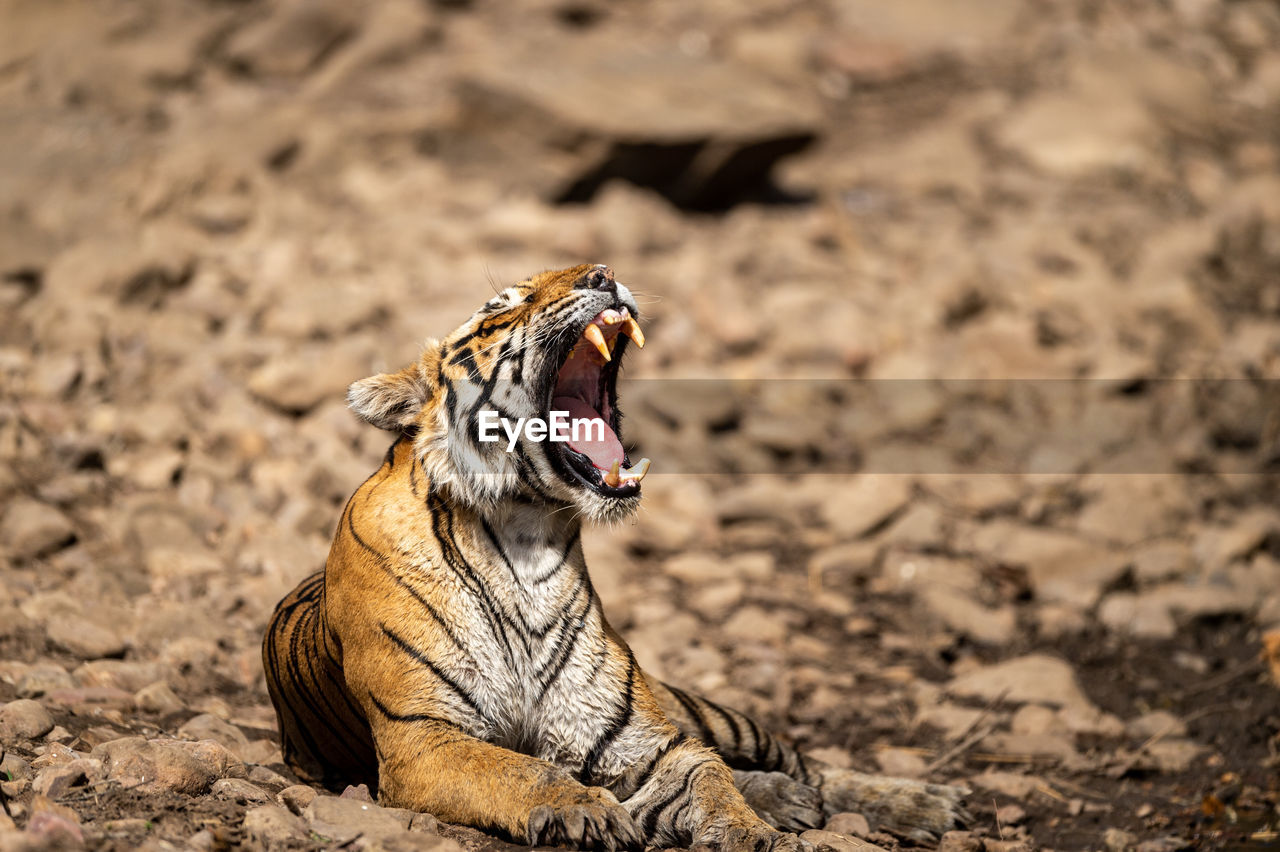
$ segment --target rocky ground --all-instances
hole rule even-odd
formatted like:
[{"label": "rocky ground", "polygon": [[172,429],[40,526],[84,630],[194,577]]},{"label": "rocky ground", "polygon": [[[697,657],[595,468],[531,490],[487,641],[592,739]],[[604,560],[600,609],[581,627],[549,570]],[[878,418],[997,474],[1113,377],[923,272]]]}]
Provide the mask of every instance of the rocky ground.
[{"label": "rocky ground", "polygon": [[[276,600],[323,561],[342,501],[379,462],[388,438],[356,424],[341,400],[349,381],[409,362],[422,338],[450,330],[497,286],[557,265],[604,260],[641,295],[649,346],[628,367],[645,391],[629,407],[628,437],[655,460],[638,521],[589,535],[588,557],[608,612],[650,670],[750,711],[834,763],[968,785],[974,822],[941,850],[1258,849],[1275,846],[1280,795],[1280,523],[1273,379],[1280,361],[1280,8],[1265,0],[765,0],[761,2],[400,0],[2,0],[0,25],[0,849],[442,848],[495,846],[481,834],[297,786],[281,763],[258,654],[261,631]],[[746,397],[682,381],[796,378]],[[911,845],[845,816],[833,828],[889,848]]]}]

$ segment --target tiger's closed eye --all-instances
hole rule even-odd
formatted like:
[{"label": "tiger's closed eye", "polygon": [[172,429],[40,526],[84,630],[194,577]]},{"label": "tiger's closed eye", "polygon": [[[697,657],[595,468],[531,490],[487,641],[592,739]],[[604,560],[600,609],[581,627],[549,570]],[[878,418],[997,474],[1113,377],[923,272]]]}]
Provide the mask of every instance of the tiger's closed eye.
[{"label": "tiger's closed eye", "polygon": [[513,287],[502,291],[493,297],[483,306],[482,311],[487,314],[492,314],[510,309],[526,302],[519,290]]}]

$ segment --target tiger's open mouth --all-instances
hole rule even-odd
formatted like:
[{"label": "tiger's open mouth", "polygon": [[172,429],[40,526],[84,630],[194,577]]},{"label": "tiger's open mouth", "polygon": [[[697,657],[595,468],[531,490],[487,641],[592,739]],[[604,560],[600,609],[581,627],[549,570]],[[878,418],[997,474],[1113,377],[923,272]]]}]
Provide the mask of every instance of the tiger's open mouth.
[{"label": "tiger's open mouth", "polygon": [[549,411],[566,411],[571,422],[589,425],[568,441],[550,445],[569,472],[585,486],[604,496],[621,498],[637,495],[650,463],[647,458],[632,466],[620,439],[620,415],[617,405],[616,383],[621,359],[629,338],[643,348],[645,337],[625,306],[602,310],[585,326],[559,368],[549,403]]}]

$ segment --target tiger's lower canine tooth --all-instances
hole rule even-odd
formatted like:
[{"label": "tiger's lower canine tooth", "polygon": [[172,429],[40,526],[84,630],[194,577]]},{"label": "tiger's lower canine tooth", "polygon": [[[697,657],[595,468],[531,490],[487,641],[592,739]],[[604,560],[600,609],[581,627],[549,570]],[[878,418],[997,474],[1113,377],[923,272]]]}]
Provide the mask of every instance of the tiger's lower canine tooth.
[{"label": "tiger's lower canine tooth", "polygon": [[587,339],[597,350],[603,359],[607,362],[611,360],[611,354],[600,327],[593,323],[587,326],[582,336]]},{"label": "tiger's lower canine tooth", "polygon": [[630,337],[636,343],[638,347],[643,348],[645,344],[645,340],[644,335],[636,321],[632,317],[627,317],[624,322],[620,331]]},{"label": "tiger's lower canine tooth", "polygon": [[615,459],[612,464],[611,469],[604,475],[603,480],[606,485],[612,488],[616,487],[620,484],[622,480],[620,476],[620,461]]},{"label": "tiger's lower canine tooth", "polygon": [[643,458],[629,470],[624,471],[624,480],[640,482],[646,475],[651,463],[650,459]]}]

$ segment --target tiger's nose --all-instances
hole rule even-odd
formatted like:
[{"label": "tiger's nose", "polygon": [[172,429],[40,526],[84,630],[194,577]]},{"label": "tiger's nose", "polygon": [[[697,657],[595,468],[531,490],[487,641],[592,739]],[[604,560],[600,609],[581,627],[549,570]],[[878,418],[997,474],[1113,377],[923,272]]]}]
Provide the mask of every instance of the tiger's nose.
[{"label": "tiger's nose", "polygon": [[583,276],[577,286],[580,289],[597,290],[617,294],[617,285],[612,269],[604,265],[597,265]]}]

